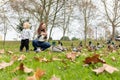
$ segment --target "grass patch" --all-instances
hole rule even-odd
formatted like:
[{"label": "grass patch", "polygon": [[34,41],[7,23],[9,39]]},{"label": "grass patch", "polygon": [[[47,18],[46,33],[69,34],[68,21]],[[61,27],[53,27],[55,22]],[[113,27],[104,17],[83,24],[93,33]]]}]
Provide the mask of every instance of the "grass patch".
[{"label": "grass patch", "polygon": [[[33,73],[27,74],[23,72],[19,71],[13,72],[13,71],[21,62],[25,64],[28,68],[31,68],[35,70],[38,68],[45,70],[46,74],[40,79],[43,80],[50,80],[50,79],[54,74],[62,80],[119,80],[119,78],[120,72],[115,72],[112,74],[110,74],[106,72],[103,73],[98,75],[93,72],[92,69],[102,65],[102,64],[98,63],[100,64],[91,65],[87,67],[84,67],[83,65],[83,61],[85,58],[85,56],[81,55],[74,60],[76,61],[73,62],[67,59],[65,55],[66,55],[66,53],[70,52],[70,51],[62,53],[52,52],[51,53],[49,49],[45,51],[40,53],[36,53],[33,51],[27,52],[29,53],[23,52],[19,52],[19,50],[20,42],[6,42],[5,49],[6,53],[4,54],[0,54],[0,64],[2,61],[9,62],[11,59],[12,55],[7,54],[7,50],[8,52],[9,50],[14,52],[14,55],[20,56],[20,55],[24,54],[26,57],[27,58],[23,61],[17,61],[12,65],[3,69],[0,70],[0,79],[3,80],[12,80],[14,78],[18,78],[20,80],[26,80],[26,77],[33,75]],[[120,70],[120,58],[119,49],[118,52],[112,53],[111,53],[108,55],[102,57],[107,63],[108,64],[117,68]],[[63,60],[61,61],[56,61],[44,62],[40,62],[35,60],[34,57],[44,57],[49,60],[54,56],[56,56],[61,59]],[[69,41],[65,42],[64,40],[63,45],[70,49],[71,42]],[[88,52],[87,50],[83,51],[81,54],[93,55],[93,52]],[[100,54],[104,52],[103,51],[102,49],[96,52],[96,53]],[[3,49],[2,42],[0,42],[0,49]],[[114,61],[110,58],[114,56],[116,59],[116,61]],[[33,48],[30,42],[30,49],[32,49]],[[75,42],[75,46],[76,45],[80,42]],[[50,53],[52,54],[49,54]]]}]

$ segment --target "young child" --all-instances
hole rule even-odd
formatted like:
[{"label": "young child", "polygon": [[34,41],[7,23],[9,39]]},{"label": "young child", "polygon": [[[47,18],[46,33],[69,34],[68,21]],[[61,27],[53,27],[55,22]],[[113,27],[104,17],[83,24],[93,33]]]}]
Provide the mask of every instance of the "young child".
[{"label": "young child", "polygon": [[26,52],[30,51],[29,50],[29,40],[31,37],[31,33],[30,26],[29,22],[25,22],[23,25],[23,29],[21,33],[21,40],[20,51],[23,51],[24,46],[26,48]]}]

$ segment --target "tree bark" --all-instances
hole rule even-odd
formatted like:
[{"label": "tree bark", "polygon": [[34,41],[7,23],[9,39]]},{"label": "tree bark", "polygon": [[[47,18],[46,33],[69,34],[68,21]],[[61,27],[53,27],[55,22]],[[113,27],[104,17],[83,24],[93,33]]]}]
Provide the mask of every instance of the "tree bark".
[{"label": "tree bark", "polygon": [[112,24],[112,40],[116,39],[115,38],[115,26],[113,22]]}]

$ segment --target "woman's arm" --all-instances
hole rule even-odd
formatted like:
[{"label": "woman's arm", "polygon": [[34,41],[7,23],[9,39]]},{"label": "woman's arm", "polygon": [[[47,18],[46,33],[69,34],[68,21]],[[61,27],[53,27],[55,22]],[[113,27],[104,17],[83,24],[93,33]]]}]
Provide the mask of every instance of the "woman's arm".
[{"label": "woman's arm", "polygon": [[43,31],[41,31],[41,35],[47,36],[47,32],[46,29]]}]

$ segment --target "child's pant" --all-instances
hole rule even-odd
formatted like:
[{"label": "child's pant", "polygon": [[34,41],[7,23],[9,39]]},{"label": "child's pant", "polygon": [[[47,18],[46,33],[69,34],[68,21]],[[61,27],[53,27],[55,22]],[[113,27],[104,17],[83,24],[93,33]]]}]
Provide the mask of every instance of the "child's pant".
[{"label": "child's pant", "polygon": [[25,46],[27,52],[29,49],[29,39],[25,39],[23,40],[24,39],[21,40],[20,51],[22,51]]}]

